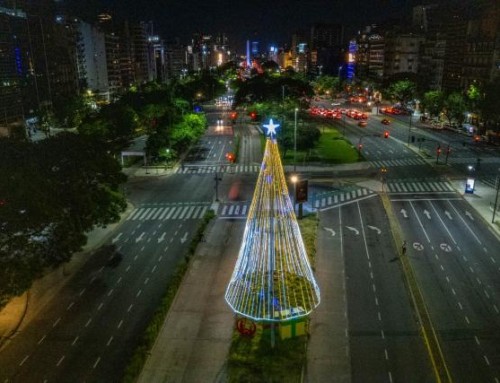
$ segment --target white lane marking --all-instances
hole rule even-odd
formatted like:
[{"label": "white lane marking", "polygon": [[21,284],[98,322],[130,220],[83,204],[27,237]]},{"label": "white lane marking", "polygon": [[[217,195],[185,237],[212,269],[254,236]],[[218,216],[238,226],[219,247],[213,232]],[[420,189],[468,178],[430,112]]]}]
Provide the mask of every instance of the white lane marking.
[{"label": "white lane marking", "polygon": [[29,357],[29,355],[25,356],[25,357],[19,364],[19,366],[22,366],[26,361]]},{"label": "white lane marking", "polygon": [[57,367],[60,366],[60,365],[63,361],[65,358],[64,354],[59,360],[56,365]]},{"label": "white lane marking", "polygon": [[144,245],[140,250],[140,251],[144,251],[145,247]]},{"label": "white lane marking", "polygon": [[378,320],[381,321],[382,321],[381,314],[382,313],[378,312]]},{"label": "white lane marking", "polygon": [[454,295],[456,296],[456,290],[455,292],[454,288],[451,289],[453,294]]},{"label": "white lane marking", "polygon": [[158,262],[162,262],[161,261],[163,257],[164,256],[159,256],[158,261]]},{"label": "white lane marking", "polygon": [[466,319],[467,324],[470,324],[470,320],[469,320],[468,316],[465,316],[465,321]]},{"label": "white lane marking", "polygon": [[469,267],[469,271],[470,269],[471,273],[474,273],[474,269],[470,266]]},{"label": "white lane marking", "polygon": [[46,335],[43,335],[41,339],[37,342],[37,344],[41,344],[44,340],[46,337]]},{"label": "white lane marking", "polygon": [[128,272],[131,266],[130,265],[128,266],[127,267],[125,271],[126,272]]},{"label": "white lane marking", "polygon": [[118,284],[122,281],[122,277],[121,277],[117,280],[116,284]]},{"label": "white lane marking", "polygon": [[104,270],[104,266],[102,266],[98,271],[98,272],[102,272]]},{"label": "white lane marking", "polygon": [[59,322],[60,322],[61,318],[60,316],[55,322],[54,320],[53,327],[56,327]]},{"label": "white lane marking", "polygon": [[136,261],[138,257],[138,255],[135,255],[133,259],[135,260],[133,261]]},{"label": "white lane marking", "polygon": [[89,327],[87,326],[92,322],[92,318],[88,318],[90,319],[86,322],[85,327]]},{"label": "white lane marking", "polygon": [[79,336],[76,336],[73,341],[71,345],[74,346],[78,340],[79,338]]},{"label": "white lane marking", "polygon": [[144,284],[147,284],[149,281],[149,277],[147,277],[144,282]]},{"label": "white lane marking", "polygon": [[133,304],[130,304],[130,305],[127,310],[127,312],[130,312],[133,306]]},{"label": "white lane marking", "polygon": [[447,226],[441,217],[438,213],[433,203],[431,202],[429,202],[429,203],[436,214],[439,220],[445,229],[449,236],[452,240],[455,245],[457,245],[457,243],[455,239],[449,230]]},{"label": "white lane marking", "polygon": [[487,356],[485,355],[483,355],[483,357],[487,365],[490,366],[490,362]]},{"label": "white lane marking", "polygon": [[386,361],[387,360],[389,360],[388,352],[386,348],[384,351]]},{"label": "white lane marking", "polygon": [[388,371],[389,378],[389,382],[392,383],[393,383],[393,380],[391,371]]},{"label": "white lane marking", "polygon": [[422,223],[414,206],[413,205],[413,204],[410,200],[410,206],[412,209],[422,230],[429,244],[430,243],[431,243],[430,239]]},{"label": "white lane marking", "polygon": [[120,320],[119,324],[117,326],[118,329],[122,326],[123,322],[123,320]]},{"label": "white lane marking", "polygon": [[375,297],[375,303],[377,307],[379,304],[378,299],[379,298]]},{"label": "white lane marking", "polygon": [[497,306],[494,304],[493,306],[494,310],[498,313],[500,313],[500,312]]},{"label": "white lane marking", "polygon": [[443,272],[445,270],[442,264],[440,264],[440,267]]},{"label": "white lane marking", "polygon": [[486,290],[483,290],[485,295],[489,300],[490,298],[490,296]]},{"label": "white lane marking", "polygon": [[381,330],[381,338],[384,339],[385,339],[385,334],[383,330]]},{"label": "white lane marking", "polygon": [[108,297],[113,293],[114,289],[112,288],[111,288],[108,293],[107,295]]},{"label": "white lane marking", "polygon": [[458,303],[460,310],[463,310],[463,307],[460,301]]},{"label": "white lane marking", "polygon": [[376,292],[376,288],[375,284],[372,284],[372,289],[374,293]]},{"label": "white lane marking", "polygon": [[370,271],[370,275],[371,279],[374,279],[374,276],[372,271]]},{"label": "white lane marking", "polygon": [[93,276],[90,281],[90,285],[91,284],[95,281],[96,277],[97,276]]},{"label": "white lane marking", "polygon": [[450,205],[457,215],[465,225],[469,231],[474,237],[478,243],[482,245],[482,243],[474,232],[462,216],[457,210],[452,203],[448,200],[449,205]]},{"label": "white lane marking", "polygon": [[157,267],[155,264],[151,271],[151,273],[154,273]]},{"label": "white lane marking", "polygon": [[67,310],[70,310],[74,304],[76,302],[72,302],[67,306]]},{"label": "white lane marking", "polygon": [[113,339],[113,336],[111,336],[108,341],[106,345],[109,346],[111,343]]},{"label": "white lane marking", "polygon": [[142,292],[142,290],[139,290],[136,295],[136,297],[140,297],[139,296]]},{"label": "white lane marking", "polygon": [[475,341],[477,345],[480,345],[480,342],[478,338],[476,337],[478,336],[474,336]]},{"label": "white lane marking", "polygon": [[102,302],[101,302],[98,307],[97,309],[98,311],[102,308],[104,303]]},{"label": "white lane marking", "polygon": [[99,363],[101,358],[99,357],[98,357],[93,366],[93,369],[95,369]]},{"label": "white lane marking", "polygon": [[446,277],[446,281],[449,283],[450,283],[450,279],[447,275]]},{"label": "white lane marking", "polygon": [[81,297],[84,293],[86,290],[86,288],[84,288],[80,291],[79,296]]}]

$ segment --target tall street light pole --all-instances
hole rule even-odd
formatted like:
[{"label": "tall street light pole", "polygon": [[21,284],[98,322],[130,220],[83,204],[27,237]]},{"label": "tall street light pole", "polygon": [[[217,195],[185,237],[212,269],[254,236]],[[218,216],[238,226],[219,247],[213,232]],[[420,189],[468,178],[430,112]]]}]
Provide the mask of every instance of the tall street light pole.
[{"label": "tall street light pole", "polygon": [[413,112],[410,112],[409,127],[408,133],[407,146],[409,146],[410,142],[411,129],[412,125],[412,120]]},{"label": "tall street light pole", "polygon": [[[493,208],[492,221],[493,224],[495,221],[495,217],[497,206],[499,193],[500,187],[500,174],[497,175],[496,184],[496,195],[494,204]],[[500,169],[499,170],[500,172]]]},{"label": "tall street light pole", "polygon": [[294,172],[296,172],[296,164],[297,146],[297,120],[298,108],[295,108],[294,113]]}]

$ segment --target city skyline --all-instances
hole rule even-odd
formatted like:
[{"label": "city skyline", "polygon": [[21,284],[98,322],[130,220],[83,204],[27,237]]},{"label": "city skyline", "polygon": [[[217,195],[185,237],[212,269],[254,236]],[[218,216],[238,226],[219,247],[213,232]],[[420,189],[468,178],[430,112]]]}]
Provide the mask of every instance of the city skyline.
[{"label": "city skyline", "polygon": [[181,2],[166,1],[162,2],[102,0],[95,0],[90,4],[71,4],[71,10],[86,13],[89,18],[97,11],[105,10],[120,18],[130,18],[136,21],[153,21],[157,32],[167,40],[178,38],[182,41],[190,38],[193,33],[204,33],[209,34],[224,33],[229,37],[231,46],[239,53],[243,53],[245,49],[245,41],[254,39],[261,42],[261,50],[270,45],[285,45],[290,43],[291,35],[298,30],[307,30],[313,23],[324,23],[343,24],[345,29],[344,39],[348,40],[358,30],[367,24],[383,22],[389,20],[400,20],[409,16],[411,7],[416,0],[363,0],[330,2],[326,0],[316,0],[306,3],[298,1],[289,2],[282,0],[275,1],[271,4],[260,0],[249,3],[237,3],[223,0],[215,3],[205,3],[198,0],[189,0]]}]

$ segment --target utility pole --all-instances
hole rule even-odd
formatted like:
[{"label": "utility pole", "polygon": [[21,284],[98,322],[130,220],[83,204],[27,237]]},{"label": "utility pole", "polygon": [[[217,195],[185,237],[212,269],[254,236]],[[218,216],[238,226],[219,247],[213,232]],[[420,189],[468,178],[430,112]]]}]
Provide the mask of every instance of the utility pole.
[{"label": "utility pole", "polygon": [[[493,208],[492,221],[492,223],[494,223],[498,200],[499,193],[500,187],[500,173],[498,176],[497,174],[496,187],[496,193],[495,200]],[[500,172],[500,169],[499,170]]]}]

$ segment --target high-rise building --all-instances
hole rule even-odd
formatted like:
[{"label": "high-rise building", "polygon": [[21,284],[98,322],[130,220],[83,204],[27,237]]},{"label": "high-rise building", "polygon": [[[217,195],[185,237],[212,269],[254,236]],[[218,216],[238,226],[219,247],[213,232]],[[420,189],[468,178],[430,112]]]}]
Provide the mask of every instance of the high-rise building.
[{"label": "high-rise building", "polygon": [[311,53],[309,70],[314,73],[319,74],[338,74],[338,67],[343,64],[344,61],[343,54],[344,29],[342,24],[325,24],[320,23],[312,25],[310,32],[310,47]]},{"label": "high-rise building", "polygon": [[24,122],[24,115],[21,88],[21,81],[24,75],[27,71],[27,63],[18,37],[27,26],[26,14],[20,11],[16,11],[12,9],[1,7],[0,10],[0,110],[0,136],[13,134],[12,130],[22,126]]}]

